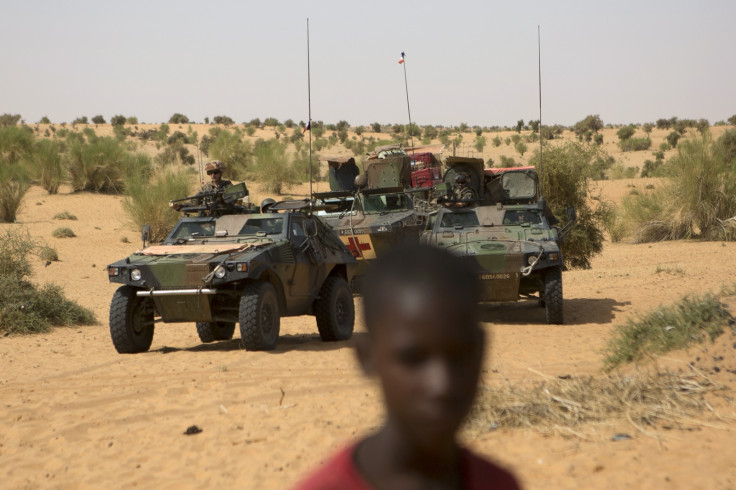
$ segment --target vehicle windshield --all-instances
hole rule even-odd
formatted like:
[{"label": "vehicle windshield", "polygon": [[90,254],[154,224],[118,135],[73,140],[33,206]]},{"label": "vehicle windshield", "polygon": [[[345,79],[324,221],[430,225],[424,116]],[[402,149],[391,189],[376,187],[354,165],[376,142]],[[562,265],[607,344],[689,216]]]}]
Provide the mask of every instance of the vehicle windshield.
[{"label": "vehicle windshield", "polygon": [[244,225],[238,233],[238,235],[254,235],[260,232],[264,232],[269,235],[280,234],[283,232],[283,226],[284,218],[276,217],[271,217],[267,218],[248,218]]},{"label": "vehicle windshield", "polygon": [[523,225],[525,224],[534,225],[543,224],[539,210],[507,210],[504,215],[503,224],[506,225]]},{"label": "vehicle windshield", "polygon": [[213,221],[202,221],[198,222],[186,221],[179,223],[171,236],[172,239],[178,239],[194,237],[207,237],[214,236],[215,232],[215,222]]},{"label": "vehicle windshield", "polygon": [[441,225],[442,227],[469,226],[479,226],[479,221],[475,212],[454,212],[452,213],[445,213],[442,218]]},{"label": "vehicle windshield", "polygon": [[406,194],[379,194],[375,195],[363,195],[363,211],[366,213],[385,213],[399,211],[405,211],[411,209],[410,204],[410,200]]}]

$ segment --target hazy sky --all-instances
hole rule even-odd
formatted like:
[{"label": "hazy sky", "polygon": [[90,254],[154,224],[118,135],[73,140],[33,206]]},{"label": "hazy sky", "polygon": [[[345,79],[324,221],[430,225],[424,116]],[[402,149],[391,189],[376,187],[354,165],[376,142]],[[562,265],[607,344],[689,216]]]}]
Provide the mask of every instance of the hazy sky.
[{"label": "hazy sky", "polygon": [[238,122],[267,117],[307,120],[307,73],[306,18],[311,22],[312,119],[333,122],[344,119],[353,124],[407,122],[403,69],[397,60],[405,50],[412,118],[418,124],[510,125],[538,117],[537,54],[537,25],[541,25],[542,57],[543,123],[569,125],[591,114],[599,114],[605,123],[648,122],[662,117],[707,118],[713,123],[736,114],[736,64],[733,52],[736,45],[736,1],[561,1],[334,1],[273,1],[37,0],[32,2],[4,1],[0,5],[0,113],[19,113],[30,123],[46,115],[54,122],[70,121],[79,116],[136,116],[140,122],[164,122],[177,111],[200,123],[205,116],[228,115]]}]

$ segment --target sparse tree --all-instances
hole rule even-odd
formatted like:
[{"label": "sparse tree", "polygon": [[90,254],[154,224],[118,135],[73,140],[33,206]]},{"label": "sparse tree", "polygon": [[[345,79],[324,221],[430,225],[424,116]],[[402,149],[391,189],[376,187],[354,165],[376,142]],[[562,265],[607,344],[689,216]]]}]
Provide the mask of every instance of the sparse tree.
[{"label": "sparse tree", "polygon": [[73,120],[72,124],[74,125],[77,124],[88,124],[89,122],[87,116],[82,116]]},{"label": "sparse tree", "polygon": [[213,122],[216,124],[221,124],[227,126],[233,125],[234,123],[233,119],[228,116],[222,115],[218,115],[213,118]]},{"label": "sparse tree", "polygon": [[627,140],[632,137],[635,133],[635,129],[633,125],[629,125],[621,128],[616,133],[620,140],[623,141]]},{"label": "sparse tree", "polygon": [[642,125],[642,130],[648,135],[650,134],[654,127],[655,126],[651,123],[646,123]]},{"label": "sparse tree", "polygon": [[708,120],[706,119],[701,119],[703,118],[699,119],[696,125],[697,130],[702,134],[703,134],[708,131],[710,124]]},{"label": "sparse tree", "polygon": [[666,140],[669,144],[673,148],[677,146],[678,141],[681,137],[680,133],[676,131],[672,131],[666,138]]},{"label": "sparse tree", "polygon": [[0,127],[9,126],[13,126],[17,125],[20,120],[22,116],[18,114],[13,115],[6,113],[0,116]]},{"label": "sparse tree", "polygon": [[[374,122],[371,126],[372,132],[376,133],[380,133],[381,131],[381,124],[377,122]],[[735,115],[734,117],[736,117]]]},{"label": "sparse tree", "polygon": [[514,127],[515,131],[517,131],[519,134],[524,127],[524,123],[523,119],[520,119],[520,121],[519,119]]},{"label": "sparse tree", "polygon": [[263,121],[263,125],[264,127],[268,126],[270,127],[274,127],[279,125],[279,122],[277,118],[272,117],[268,117]]},{"label": "sparse tree", "polygon": [[727,120],[729,124],[736,126],[736,115],[730,116]]},{"label": "sparse tree", "polygon": [[482,153],[485,147],[486,143],[486,137],[482,136],[483,135],[478,135],[477,137],[476,135],[474,146],[476,150],[480,153]]},{"label": "sparse tree", "polygon": [[603,121],[601,119],[599,115],[589,115],[582,120],[578,122],[573,126],[573,130],[579,139],[583,137],[586,131],[597,132],[604,127]]},{"label": "sparse tree", "polygon": [[39,120],[39,124],[49,124],[51,123],[50,119],[46,116],[44,116]]},{"label": "sparse tree", "polygon": [[125,124],[126,118],[125,116],[121,115],[114,115],[111,119],[110,121],[112,126],[121,126]]},{"label": "sparse tree", "polygon": [[174,113],[170,118],[168,122],[171,124],[186,124],[190,122],[188,117],[180,113]]},{"label": "sparse tree", "polygon": [[346,131],[348,130],[350,126],[348,122],[344,120],[341,120],[336,124],[335,129],[338,131]]},{"label": "sparse tree", "polygon": [[106,122],[103,116],[101,115],[96,115],[91,119],[92,123],[97,124],[105,124]]},{"label": "sparse tree", "polygon": [[467,132],[468,130],[468,126],[466,123],[462,122],[459,126],[458,130],[461,132]]},{"label": "sparse tree", "polygon": [[529,126],[534,133],[538,132],[540,123],[539,120],[532,120],[528,122]]},{"label": "sparse tree", "polygon": [[520,141],[515,144],[515,148],[518,153],[523,157],[524,154],[528,149],[527,145],[522,141]]},{"label": "sparse tree", "polygon": [[126,124],[133,125],[138,124],[138,120],[137,117],[133,116],[131,116],[126,118]]}]

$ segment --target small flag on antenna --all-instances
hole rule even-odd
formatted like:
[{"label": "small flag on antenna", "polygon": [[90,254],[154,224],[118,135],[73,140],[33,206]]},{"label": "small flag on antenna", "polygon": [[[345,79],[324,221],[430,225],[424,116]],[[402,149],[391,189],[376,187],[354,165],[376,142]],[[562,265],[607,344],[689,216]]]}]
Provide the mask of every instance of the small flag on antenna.
[{"label": "small flag on antenna", "polygon": [[403,64],[405,61],[405,54],[402,50],[401,54],[401,58],[398,62],[399,64]]},{"label": "small flag on antenna", "polygon": [[307,130],[311,131],[311,121],[309,121],[306,126],[305,126],[303,130],[303,135]]}]

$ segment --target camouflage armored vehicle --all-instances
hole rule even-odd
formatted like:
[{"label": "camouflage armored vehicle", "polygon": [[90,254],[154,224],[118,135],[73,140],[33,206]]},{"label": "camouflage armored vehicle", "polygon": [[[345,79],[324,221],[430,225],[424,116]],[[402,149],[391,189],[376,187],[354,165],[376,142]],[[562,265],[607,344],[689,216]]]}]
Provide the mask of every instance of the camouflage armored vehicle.
[{"label": "camouflage armored vehicle", "polygon": [[280,317],[309,314],[316,316],[320,337],[326,341],[343,340],[351,337],[354,325],[354,305],[349,285],[357,264],[353,256],[326,225],[309,213],[310,201],[285,201],[271,205],[264,213],[246,213],[241,209],[229,210],[206,205],[183,207],[182,211],[199,215],[182,217],[161,245],[145,246],[146,230],[144,226],[144,249],[108,266],[109,281],[122,284],[113,295],[110,310],[110,332],[114,346],[119,353],[143,352],[151,347],[155,322],[195,322],[201,342],[231,339],[238,322],[242,343],[247,350],[269,350],[275,348],[279,335]]},{"label": "camouflage armored vehicle", "polygon": [[330,180],[331,192],[315,194],[320,210],[318,214],[334,231],[337,236],[359,261],[356,276],[363,275],[368,262],[388,248],[407,241],[416,241],[425,227],[426,217],[417,213],[414,206],[414,200],[410,191],[411,177],[410,157],[402,153],[378,158],[368,158],[363,163],[363,173],[361,174],[352,158],[342,160],[330,159]]},{"label": "camouflage armored vehicle", "polygon": [[[483,171],[483,160],[468,158],[449,158],[442,189],[447,197],[439,199],[445,204],[429,220],[427,230],[422,234],[421,242],[445,248],[471,261],[477,268],[482,287],[482,302],[516,301],[522,298],[536,298],[545,309],[547,323],[563,324],[562,254],[559,245],[576,219],[573,208],[568,209],[568,225],[563,229],[553,226],[558,222],[549,210],[544,199],[540,197],[537,174],[533,167],[525,167]],[[451,184],[459,173],[464,173],[476,190],[477,198],[471,202],[451,198]]]}]

